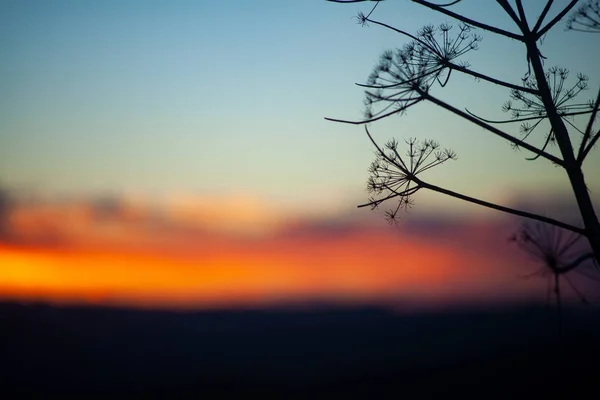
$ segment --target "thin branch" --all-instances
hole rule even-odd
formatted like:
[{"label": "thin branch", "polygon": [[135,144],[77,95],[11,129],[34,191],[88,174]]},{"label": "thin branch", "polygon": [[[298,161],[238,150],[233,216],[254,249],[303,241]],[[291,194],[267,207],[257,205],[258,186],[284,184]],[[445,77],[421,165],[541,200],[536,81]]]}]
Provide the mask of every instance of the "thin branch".
[{"label": "thin branch", "polygon": [[583,262],[589,259],[593,259],[596,255],[592,252],[588,253],[586,253],[581,255],[576,259],[570,263],[558,269],[559,274],[560,273],[566,273],[580,265]]},{"label": "thin branch", "polygon": [[570,28],[568,29],[574,31],[579,32],[590,33],[590,31],[589,30],[574,28]]},{"label": "thin branch", "polygon": [[[388,187],[386,187],[392,194],[382,199],[376,199],[365,204],[359,205],[358,208],[369,206],[378,205],[385,201],[395,197],[401,196],[412,195],[422,188],[432,190],[455,198],[507,213],[540,221],[549,224],[577,233],[581,235],[585,235],[586,230],[551,218],[512,208],[499,205],[458,193],[423,181],[416,176],[411,170],[405,170],[392,159],[388,157],[381,147],[377,143],[373,138],[365,125],[365,130],[368,137],[371,142],[376,148],[379,155],[392,164],[397,166],[406,175],[406,179],[410,182],[414,182],[416,186],[412,188],[406,188],[403,192],[398,192]],[[577,259],[572,264],[579,264],[587,258],[581,260]]]},{"label": "thin branch", "polygon": [[551,7],[554,0],[548,0],[546,4],[535,25],[532,31],[534,32],[538,31],[538,30],[543,22],[543,21]]},{"label": "thin branch", "polygon": [[524,40],[523,36],[515,34],[511,32],[482,23],[476,21],[446,9],[438,5],[429,2],[424,0],[411,0],[414,2],[441,13],[456,19],[465,23],[469,25],[477,27],[503,36],[517,40],[522,41]]},{"label": "thin branch", "polygon": [[[388,85],[372,85],[359,83],[355,83],[357,86],[365,88],[376,89],[388,89],[393,88],[423,79],[423,76],[419,75],[413,78],[404,80],[400,82],[396,82]],[[434,75],[443,70],[443,67],[440,67],[431,71],[428,75]]]},{"label": "thin branch", "polygon": [[595,276],[590,275],[582,271],[580,270],[582,269],[575,269],[574,271],[587,278],[593,280],[597,282],[600,282],[600,278],[599,278]]},{"label": "thin branch", "polygon": [[414,100],[410,105],[406,105],[399,109],[396,109],[389,112],[370,119],[359,121],[353,121],[337,119],[332,118],[328,117],[324,117],[324,119],[329,121],[357,125],[361,125],[376,121],[387,117],[396,113],[401,112],[407,108],[423,100],[423,98],[415,98],[411,99],[404,99],[407,100]]},{"label": "thin branch", "polygon": [[357,3],[361,2],[374,1],[379,2],[384,0],[325,0],[329,2],[340,3]]},{"label": "thin branch", "polygon": [[580,129],[572,122],[565,118],[564,121],[565,122],[569,125],[579,133],[583,135],[586,133]]},{"label": "thin branch", "polygon": [[527,32],[529,31],[529,27],[525,12],[524,11],[522,3],[522,0],[516,0],[516,3],[519,14],[521,25],[523,32]]},{"label": "thin branch", "polygon": [[[415,182],[423,187],[446,195],[482,206],[515,215],[543,222],[557,226],[582,235],[586,233],[585,229],[580,228],[554,219],[535,214],[520,210],[513,209],[468,196],[440,187],[421,181],[417,179]],[[579,261],[580,264],[583,261]]]},{"label": "thin branch", "polygon": [[552,294],[552,282],[550,278],[550,276],[547,280],[546,300],[546,307],[549,308]]},{"label": "thin branch", "polygon": [[430,101],[447,110],[503,138],[509,141],[553,162],[563,167],[564,164],[562,160],[525,142],[494,127],[438,99],[421,90],[418,90],[419,94],[425,99]]},{"label": "thin branch", "polygon": [[[357,208],[372,207],[373,209],[377,207],[384,202],[400,196],[402,195],[402,193],[398,193],[393,191],[390,191],[393,193],[383,198],[377,199],[375,199],[367,203],[361,204],[357,206]],[[405,190],[410,193],[408,194],[410,195],[414,194],[420,188],[416,187],[418,188],[413,188]]]},{"label": "thin branch", "polygon": [[497,2],[511,18],[516,24],[522,32],[524,31],[521,20],[519,19],[510,5],[507,0],[496,0]]},{"label": "thin branch", "polygon": [[[551,128],[549,133],[548,134],[545,142],[541,149],[544,152],[548,145],[551,141],[553,137],[553,129]],[[525,159],[529,161],[534,161],[538,159],[539,157],[539,155],[537,155],[533,157],[526,157]]]},{"label": "thin branch", "polygon": [[554,290],[556,295],[556,299],[558,318],[558,332],[559,336],[562,336],[562,307],[561,303],[560,284],[560,279],[559,274],[554,274],[555,287]]},{"label": "thin branch", "polygon": [[390,159],[386,154],[379,146],[373,138],[368,129],[369,128],[365,126],[365,133],[366,131],[368,137],[373,144],[376,148],[379,153],[384,158],[389,162],[392,164],[397,165],[394,160]]},{"label": "thin branch", "polygon": [[536,276],[543,276],[544,270],[543,266],[535,271],[524,275],[521,275],[520,277],[525,279],[529,279]]},{"label": "thin branch", "polygon": [[416,41],[420,44],[429,49],[435,52],[435,49],[434,49],[428,44],[417,37],[407,32],[392,26],[388,24],[365,17],[364,20],[371,23],[382,26],[395,32],[406,36]]},{"label": "thin branch", "polygon": [[600,137],[600,129],[594,136],[590,142],[587,147],[582,154],[581,160],[580,163],[582,163],[585,159],[590,151],[599,139]]},{"label": "thin branch", "polygon": [[462,66],[452,63],[447,63],[448,67],[450,68],[464,73],[487,81],[498,85],[517,90],[530,93],[536,95],[540,92],[538,90],[516,85],[503,81],[499,80],[477,72],[468,69]]},{"label": "thin branch", "polygon": [[380,3],[379,1],[376,1],[375,5],[373,6],[371,10],[366,17],[367,18],[369,18],[375,10]]},{"label": "thin branch", "polygon": [[557,254],[559,256],[557,257],[561,257],[573,247],[578,241],[582,239],[582,235],[572,235],[570,239],[565,244],[560,247],[560,249]]},{"label": "thin branch", "polygon": [[586,128],[582,142],[579,149],[578,154],[577,160],[580,164],[583,162],[585,149],[587,142],[590,138],[592,129],[598,110],[600,106],[600,87],[598,93],[594,107]]},{"label": "thin branch", "polygon": [[572,0],[555,18],[548,23],[545,27],[538,31],[532,31],[535,36],[536,40],[537,40],[542,36],[549,30],[558,22],[575,6],[578,1],[579,0]]},{"label": "thin branch", "polygon": [[590,304],[585,297],[581,291],[577,289],[577,288],[574,284],[569,278],[568,276],[564,275],[563,277],[567,282],[572,289],[579,297],[583,304],[589,305]]},{"label": "thin branch", "polygon": [[[543,119],[548,118],[547,115],[521,118],[504,120],[492,120],[481,117],[467,109],[465,109],[467,113],[478,119],[487,123],[502,124],[520,122]],[[590,111],[580,111],[578,112],[567,113],[559,115],[562,117],[573,116],[592,113]]]},{"label": "thin branch", "polygon": [[463,0],[456,0],[449,3],[443,4],[438,4],[439,7],[448,7],[454,5],[458,3]]}]

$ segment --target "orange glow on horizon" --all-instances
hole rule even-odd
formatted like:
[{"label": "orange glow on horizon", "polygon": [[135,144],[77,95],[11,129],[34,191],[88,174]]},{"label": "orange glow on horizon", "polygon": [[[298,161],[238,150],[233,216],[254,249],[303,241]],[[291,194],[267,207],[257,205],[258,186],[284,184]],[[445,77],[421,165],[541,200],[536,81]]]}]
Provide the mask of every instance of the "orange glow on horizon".
[{"label": "orange glow on horizon", "polygon": [[183,255],[145,251],[105,251],[83,248],[67,250],[0,246],[0,292],[2,297],[25,300],[39,300],[58,303],[84,303],[165,308],[208,308],[230,306],[248,306],[308,300],[365,301],[383,302],[399,295],[414,299],[435,297],[454,298],[470,288],[467,279],[485,288],[488,293],[500,276],[498,268],[481,268],[482,263],[490,264],[489,260],[446,246],[432,247],[428,242],[404,238],[400,241],[385,231],[371,231],[325,239],[305,238],[294,240],[283,240],[276,237],[259,241],[252,246],[241,246],[235,242],[217,251]]},{"label": "orange glow on horizon", "polygon": [[448,303],[476,298],[506,298],[527,294],[519,284],[513,255],[499,247],[498,237],[505,238],[493,223],[457,225],[452,232],[429,236],[402,229],[379,227],[338,217],[294,217],[274,212],[244,197],[231,199],[218,214],[211,199],[181,197],[158,208],[129,201],[122,201],[98,205],[92,201],[19,204],[11,209],[7,219],[9,238],[20,246],[0,243],[0,298],[164,308],[203,308],[262,305],[319,300],[338,302],[386,302],[395,301]]}]

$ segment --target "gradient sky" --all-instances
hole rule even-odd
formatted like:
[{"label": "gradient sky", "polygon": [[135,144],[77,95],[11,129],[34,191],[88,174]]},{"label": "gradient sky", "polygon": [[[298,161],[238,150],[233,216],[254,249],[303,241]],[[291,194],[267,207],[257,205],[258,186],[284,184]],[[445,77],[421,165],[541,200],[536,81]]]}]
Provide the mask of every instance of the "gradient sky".
[{"label": "gradient sky", "polygon": [[[319,0],[287,1],[143,1],[121,0],[91,1],[3,1],[0,5],[0,180],[14,189],[74,195],[140,193],[154,197],[166,193],[241,194],[306,205],[341,202],[354,205],[365,198],[364,187],[372,151],[361,127],[325,122],[324,116],[352,119],[361,119],[363,92],[352,83],[365,81],[383,50],[403,45],[406,39],[377,26],[361,28],[353,18],[359,10],[370,10],[367,4],[338,5]],[[382,141],[394,136],[403,139],[413,136],[436,139],[458,152],[459,161],[431,172],[430,181],[493,200],[503,200],[511,190],[566,187],[565,175],[545,161],[524,162],[525,153],[514,153],[505,142],[430,105],[413,108],[407,116],[391,118],[371,128]],[[559,63],[577,72],[594,73],[600,60],[599,52],[590,52],[594,36],[564,31],[564,23],[546,37],[542,49],[550,66]],[[515,43],[483,33],[482,49],[465,57],[475,68],[515,81],[526,72],[525,55]],[[501,106],[507,98],[506,92],[456,75],[456,84],[438,94],[490,118],[502,118]],[[405,1],[392,1],[381,4],[373,16],[413,32],[425,24],[448,21]],[[495,2],[465,1],[462,7],[468,15],[512,29]],[[600,187],[598,175],[587,174],[591,188]],[[592,76],[587,98],[593,96],[599,80]],[[588,160],[587,170],[600,168],[598,156]],[[456,201],[436,196],[434,201],[449,206],[456,206]]]},{"label": "gradient sky", "polygon": [[[381,217],[374,223],[369,210],[354,208],[367,197],[364,190],[373,151],[361,127],[325,121],[324,116],[355,120],[363,117],[363,91],[353,83],[365,81],[384,50],[402,46],[407,40],[378,26],[360,27],[355,18],[358,11],[370,11],[369,4],[340,5],[319,0],[193,1],[174,0],[32,1],[0,1],[0,189],[39,196],[37,201],[17,203],[5,216],[0,232],[0,295],[16,297],[161,305],[186,305],[270,302],[285,296],[296,300],[321,297],[382,299],[398,295],[420,303],[499,297],[510,299],[544,295],[543,280],[532,284],[518,279],[526,262],[505,240],[516,228],[515,221],[493,221],[490,212],[476,215],[477,208],[436,194],[421,193],[404,229],[390,231]],[[508,205],[527,203],[539,213],[571,196],[564,172],[545,161],[526,162],[527,152],[514,152],[508,143],[436,107],[422,103],[405,114],[372,124],[371,130],[378,140],[415,137],[434,139],[458,152],[458,160],[426,173],[428,182]],[[563,22],[542,41],[547,66],[557,65],[588,74],[597,73],[600,57],[593,35],[565,31]],[[484,33],[480,50],[465,56],[475,70],[517,83],[527,70],[525,52],[514,42]],[[492,119],[504,118],[501,108],[509,96],[506,91],[455,73],[447,88],[433,92],[458,107]],[[426,24],[449,21],[407,1],[387,1],[379,5],[372,17],[414,32]],[[512,25],[495,2],[465,0],[455,10],[513,31]],[[592,152],[585,165],[587,183],[594,197],[600,187],[600,157]],[[580,99],[593,98],[600,82],[597,76],[590,76],[590,89]],[[527,2],[531,15],[538,15],[541,2]],[[457,219],[436,221],[436,216],[453,214]],[[46,202],[44,196],[60,196],[61,202]],[[115,202],[98,202],[108,196]]]}]

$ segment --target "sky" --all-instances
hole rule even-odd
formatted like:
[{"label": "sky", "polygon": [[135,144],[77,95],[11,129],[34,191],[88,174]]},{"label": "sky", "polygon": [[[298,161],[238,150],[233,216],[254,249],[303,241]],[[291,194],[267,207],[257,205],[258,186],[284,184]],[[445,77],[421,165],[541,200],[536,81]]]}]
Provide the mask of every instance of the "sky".
[{"label": "sky", "polygon": [[[361,198],[373,151],[361,128],[324,121],[325,116],[356,120],[362,117],[363,92],[353,83],[365,81],[383,50],[403,45],[406,39],[376,26],[362,28],[353,18],[359,10],[369,10],[368,4],[344,5],[320,1],[261,1],[228,3],[200,1],[2,1],[1,63],[0,179],[8,185],[25,190],[72,194],[139,193],[154,195],[167,192],[241,193],[292,201],[336,201],[351,193],[353,202]],[[566,179],[546,162],[525,162],[523,153],[514,153],[505,142],[470,126],[443,111],[426,104],[402,117],[396,117],[372,128],[377,137],[405,139],[411,136],[433,138],[456,151],[460,161],[432,173],[431,178],[474,194],[499,196],[501,191],[529,187],[534,178],[538,186],[565,187]],[[476,70],[491,71],[514,81],[526,72],[524,53],[513,42],[484,33],[480,51],[465,56]],[[542,49],[548,58],[577,72],[592,74],[598,62],[597,52],[588,53],[593,39],[589,34],[564,33],[561,25],[544,42]],[[508,98],[504,91],[495,92],[493,87],[456,78],[461,90],[447,89],[454,101],[490,118],[502,118],[501,106]],[[402,1],[382,3],[374,16],[413,32],[428,23],[449,22],[417,6]],[[508,21],[498,20],[499,5],[465,1],[468,14],[510,28]],[[597,159],[588,161],[590,171],[597,165]],[[599,185],[596,177],[590,177],[593,188]],[[595,94],[589,89],[586,100]]]},{"label": "sky", "polygon": [[[377,26],[360,27],[355,18],[358,11],[369,12],[371,4],[334,4],[319,0],[287,1],[199,1],[117,0],[95,1],[0,1],[0,183],[12,193],[62,200],[60,204],[16,207],[10,219],[20,243],[34,240],[27,250],[4,247],[1,283],[20,282],[31,290],[39,281],[7,276],[20,265],[28,265],[41,276],[61,275],[53,267],[70,268],[54,244],[75,243],[80,259],[92,260],[88,250],[119,258],[95,234],[111,221],[120,247],[138,249],[136,262],[143,266],[156,238],[121,214],[123,207],[143,215],[135,222],[155,221],[157,213],[180,233],[159,234],[173,242],[197,239],[197,230],[227,234],[270,231],[269,239],[261,238],[262,253],[224,262],[233,268],[284,263],[272,251],[273,232],[289,232],[317,221],[358,224],[369,212],[354,207],[368,198],[364,190],[373,151],[361,127],[326,121],[324,117],[358,120],[363,116],[363,91],[353,83],[365,81],[384,50],[403,46],[406,38]],[[401,117],[395,116],[370,127],[377,140],[414,137],[434,139],[458,152],[458,160],[428,172],[430,182],[491,201],[513,202],[529,194],[544,207],[556,195],[569,197],[567,176],[545,160],[525,161],[526,153],[513,151],[507,143],[431,105],[419,105]],[[564,31],[562,21],[542,42],[546,65],[557,65],[590,75],[590,88],[581,99],[591,99],[600,82],[593,74],[600,60],[592,35]],[[478,31],[484,37],[479,50],[464,56],[474,69],[517,83],[527,70],[525,53],[512,41]],[[435,90],[441,97],[488,118],[504,118],[501,107],[508,98],[506,91],[455,74],[447,88]],[[407,1],[386,1],[371,16],[414,33],[425,24],[451,22]],[[443,196],[419,193],[414,213],[426,216],[463,212],[474,216],[479,210]],[[455,9],[477,19],[514,30],[495,2],[465,1]],[[96,217],[96,200],[116,197],[121,203],[117,217]],[[594,194],[600,187],[600,176],[591,172],[600,169],[600,158],[593,154],[584,164],[589,187]],[[383,221],[368,241],[346,238],[345,246],[370,243],[387,229]],[[379,282],[360,288],[350,285],[349,292],[378,292]],[[230,237],[223,246],[223,255],[242,245]],[[91,234],[76,234],[59,222],[69,220],[73,227]],[[162,253],[156,262],[166,268],[172,260]],[[346,255],[368,271],[366,259]],[[102,291],[121,281],[112,274]],[[531,3],[527,11],[537,16],[540,5]],[[320,248],[317,239],[311,238],[307,249]],[[322,292],[338,290],[335,281]],[[557,1],[551,16],[566,2]],[[254,290],[241,284],[246,297]],[[37,236],[61,239],[44,241]],[[96,264],[90,260],[90,276]],[[179,232],[189,228],[193,235]]]}]

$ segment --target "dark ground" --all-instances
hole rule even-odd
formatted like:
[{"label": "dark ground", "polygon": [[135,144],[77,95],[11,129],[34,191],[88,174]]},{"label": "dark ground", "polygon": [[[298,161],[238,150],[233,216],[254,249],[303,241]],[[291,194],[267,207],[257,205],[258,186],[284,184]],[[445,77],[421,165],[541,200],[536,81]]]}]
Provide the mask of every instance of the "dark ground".
[{"label": "dark ground", "polygon": [[592,307],[576,307],[565,312],[565,330],[562,339],[558,340],[553,312],[539,307],[529,307],[441,313],[397,314],[378,308],[320,307],[309,311],[276,309],[257,311],[221,311],[197,313],[154,312],[103,308],[55,307],[39,304],[2,303],[0,307],[0,392],[2,399],[31,395],[47,398],[49,394],[107,395],[152,395],[163,399],[183,395],[197,398],[207,394],[217,397],[244,397],[254,394],[318,398],[325,394],[332,398],[354,397],[437,398],[454,395],[482,398],[540,398],[552,395],[569,398],[589,390],[588,398],[597,397],[600,384],[600,309]]}]

